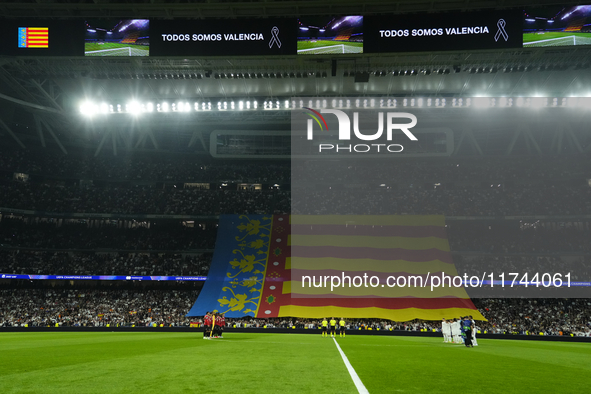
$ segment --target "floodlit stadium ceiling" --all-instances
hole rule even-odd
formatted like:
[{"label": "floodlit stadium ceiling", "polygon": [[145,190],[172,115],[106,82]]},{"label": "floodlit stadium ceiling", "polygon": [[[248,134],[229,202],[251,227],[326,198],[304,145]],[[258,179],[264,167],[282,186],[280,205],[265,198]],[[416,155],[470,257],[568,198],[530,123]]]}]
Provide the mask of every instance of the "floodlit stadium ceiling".
[{"label": "floodlit stadium ceiling", "polygon": [[199,0],[195,1],[139,0],[48,0],[44,1],[34,0],[4,1],[0,8],[0,17],[53,17],[57,18],[80,17],[126,17],[133,16],[139,18],[230,18],[299,15],[367,15],[388,13],[435,12],[453,10],[474,10],[488,8],[500,8],[557,4],[572,4],[573,1],[555,1],[521,0],[508,2],[504,0],[396,0],[392,1],[374,0],[365,1],[355,0],[340,0],[336,1],[324,0],[295,1],[255,0]]},{"label": "floodlit stadium ceiling", "polygon": [[[276,108],[292,98],[329,100],[335,97],[352,97],[398,100],[405,98],[446,98],[450,104],[454,98],[539,96],[553,98],[591,96],[591,46],[573,46],[492,50],[435,52],[429,53],[252,57],[133,57],[129,58],[39,57],[0,57],[0,98],[5,105],[0,109],[0,134],[23,145],[22,140],[38,137],[45,147],[44,129],[64,152],[63,141],[78,135],[81,125],[91,127],[78,115],[81,103],[91,103],[94,112],[108,111],[135,102],[146,105],[151,102],[156,112],[160,103],[182,103],[199,104],[200,110],[213,108],[207,122],[213,125],[223,120],[225,124],[288,124],[289,114]],[[390,2],[374,1],[245,1],[184,3],[159,1],[58,1],[38,2],[31,0],[3,3],[0,7],[0,17],[40,17],[63,18],[98,17],[162,17],[166,18],[247,17],[290,15],[365,14],[426,12],[508,7],[505,1],[425,1],[407,0]],[[15,123],[26,124],[37,131],[33,136],[18,138],[19,130],[13,130]],[[237,110],[241,101],[251,104],[253,111],[226,112],[233,101]],[[539,5],[539,1],[511,2],[510,7]],[[181,122],[179,129],[195,129],[195,124],[189,120]],[[555,1],[543,4],[572,4],[572,1]],[[151,125],[166,124],[168,118],[164,117]],[[151,137],[156,147],[156,138]]]}]

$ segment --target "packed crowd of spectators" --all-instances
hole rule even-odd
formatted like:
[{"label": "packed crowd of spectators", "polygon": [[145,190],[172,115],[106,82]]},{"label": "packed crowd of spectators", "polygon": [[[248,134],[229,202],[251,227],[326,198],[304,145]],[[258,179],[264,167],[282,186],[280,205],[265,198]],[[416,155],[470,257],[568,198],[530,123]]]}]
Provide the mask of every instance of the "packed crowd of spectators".
[{"label": "packed crowd of spectators", "polygon": [[90,327],[123,325],[130,326],[148,326],[155,325],[178,326],[187,325],[189,321],[185,316],[197,298],[198,291],[120,290],[101,291],[97,290],[70,290],[56,289],[36,290],[0,290],[0,327],[23,326],[33,327],[58,326]]},{"label": "packed crowd of spectators", "polygon": [[221,190],[203,190],[187,188],[156,188],[149,186],[110,188],[47,185],[11,182],[0,187],[0,206],[8,208],[34,210],[50,212],[134,214],[201,215],[271,213],[290,213],[305,214],[443,214],[450,216],[556,215],[591,214],[591,188],[587,186],[524,186],[517,188],[492,187],[448,189],[426,188],[389,189],[383,188],[357,190],[329,188],[322,190],[313,188],[295,189],[291,192],[279,190],[253,191]]},{"label": "packed crowd of spectators", "polygon": [[486,330],[491,333],[511,333],[539,335],[540,332],[546,335],[560,335],[591,336],[591,299],[474,299],[474,304],[488,321],[476,323],[482,330]]},{"label": "packed crowd of spectators", "polygon": [[95,187],[63,186],[16,182],[0,184],[0,207],[51,212],[82,213],[147,214],[186,215],[202,215],[264,213],[272,213],[276,211],[275,202],[285,198],[285,193],[277,190],[262,191],[212,190],[203,190],[196,188],[186,188],[174,187],[166,188],[150,186],[116,187]]},{"label": "packed crowd of spectators", "polygon": [[[103,156],[97,157],[54,154],[43,151],[10,150],[0,152],[0,170],[9,173],[22,173],[72,179],[182,181],[218,182],[223,181],[271,183],[290,183],[291,162],[263,162],[251,163],[226,161],[222,163],[213,161],[209,158],[192,155],[161,156],[154,154],[123,157]],[[522,179],[537,180],[580,178],[591,178],[591,156],[586,154],[534,157],[488,157],[466,158],[456,157],[452,159],[426,158],[415,160],[382,161],[378,160],[353,162],[349,161],[338,162],[330,161],[294,162],[294,181],[307,181],[311,173],[315,181],[325,182],[362,180],[366,181],[443,182],[471,182],[475,181],[506,182]]]},{"label": "packed crowd of spectators", "polygon": [[91,253],[9,250],[0,250],[0,272],[11,274],[54,275],[132,275],[155,276],[194,276],[207,275],[211,263],[212,253],[206,253],[195,255],[168,254],[128,253]]},{"label": "packed crowd of spectators", "polygon": [[[190,318],[185,316],[197,297],[198,291],[116,290],[107,291],[93,290],[70,290],[54,289],[30,290],[0,290],[0,327],[72,326],[77,327],[155,326],[178,327],[189,326],[191,322],[202,323],[200,317]],[[537,335],[558,335],[591,336],[591,299],[476,299],[474,304],[488,321],[477,321],[476,326],[479,333]],[[346,319],[348,330],[370,330],[440,331],[441,321],[421,321],[397,322],[380,319]],[[249,328],[279,328],[318,329],[321,323],[319,319],[278,318],[274,319],[261,319],[247,318],[233,319],[227,318],[226,323],[227,327]]]},{"label": "packed crowd of spectators", "polygon": [[530,278],[538,272],[541,276],[544,272],[553,275],[557,273],[563,275],[570,273],[571,281],[591,281],[591,256],[552,256],[518,255],[468,255],[454,254],[453,260],[458,273],[462,277],[465,273],[469,276],[475,275],[480,278],[485,274],[493,274],[497,280],[500,274],[504,273],[506,280],[512,280],[508,273],[518,273],[520,278],[522,275],[527,273]]},{"label": "packed crowd of spectators", "polygon": [[448,216],[494,216],[517,215],[570,215],[591,213],[591,188],[587,186],[569,186],[529,187],[525,185],[515,189],[498,187],[488,188],[434,189],[413,188],[405,189],[347,190],[338,190],[334,188],[321,191],[313,189],[292,189],[292,213],[303,214],[333,215],[342,214],[374,215],[399,214],[444,214]]},{"label": "packed crowd of spectators", "polygon": [[49,154],[43,151],[39,152],[33,152],[22,150],[0,151],[0,170],[9,173],[24,173],[30,175],[40,175],[60,178],[94,180],[138,180],[196,182],[217,182],[221,181],[270,183],[283,182],[289,183],[290,171],[289,163],[246,163],[242,161],[234,163],[212,163],[211,159],[197,157],[193,155],[177,155],[159,156],[153,153],[146,156],[120,157],[107,156],[103,157],[78,157],[71,155]]},{"label": "packed crowd of spectators", "polygon": [[469,182],[496,183],[520,183],[524,180],[531,182],[551,180],[586,179],[591,178],[591,155],[587,154],[533,157],[489,157],[467,158],[456,157],[452,158],[423,158],[416,160],[390,160],[326,161],[294,162],[292,169],[292,181],[296,184],[304,182],[368,182],[366,181],[401,183],[458,183]]},{"label": "packed crowd of spectators", "polygon": [[60,226],[50,222],[26,223],[22,220],[18,219],[3,218],[0,222],[0,245],[4,247],[17,247],[59,249],[93,249],[142,250],[175,250],[214,249],[217,232],[217,226],[212,224],[203,227],[186,227],[179,223],[152,224],[151,228],[144,227],[128,228],[120,228],[116,226],[90,227],[86,224],[64,224]]},{"label": "packed crowd of spectators", "polygon": [[591,230],[574,226],[555,229],[542,227],[519,228],[516,224],[510,225],[497,225],[489,226],[479,223],[474,225],[458,224],[452,224],[447,231],[450,246],[453,251],[474,251],[496,253],[528,253],[591,252]]}]

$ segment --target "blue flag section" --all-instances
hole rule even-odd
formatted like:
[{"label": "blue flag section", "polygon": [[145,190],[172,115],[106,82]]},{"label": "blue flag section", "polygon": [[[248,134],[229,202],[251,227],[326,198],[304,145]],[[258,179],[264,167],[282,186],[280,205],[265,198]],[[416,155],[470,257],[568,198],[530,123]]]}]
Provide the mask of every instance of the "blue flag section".
[{"label": "blue flag section", "polygon": [[247,316],[255,316],[260,301],[269,249],[269,238],[271,233],[272,215],[221,215],[214,254],[207,279],[196,302],[186,316],[204,316],[206,312],[215,310],[225,313],[227,317],[233,318]]}]

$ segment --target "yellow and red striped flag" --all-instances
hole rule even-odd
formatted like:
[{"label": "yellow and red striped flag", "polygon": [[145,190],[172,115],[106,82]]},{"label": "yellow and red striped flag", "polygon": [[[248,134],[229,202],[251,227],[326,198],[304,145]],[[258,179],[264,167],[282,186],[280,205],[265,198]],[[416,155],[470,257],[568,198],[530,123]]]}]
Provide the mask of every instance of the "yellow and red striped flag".
[{"label": "yellow and red striped flag", "polygon": [[[428,276],[439,275],[457,276],[457,272],[452,259],[445,229],[444,216],[375,216],[223,215],[220,220],[216,249],[207,282],[188,316],[199,316],[210,310],[217,309],[224,311],[229,318],[247,315],[263,318],[272,317],[291,317],[318,318],[334,316],[349,318],[378,318],[405,322],[413,319],[434,320],[471,315],[477,320],[485,320],[469,298],[464,287],[387,286],[388,277],[412,278],[429,283]],[[363,285],[331,287],[331,282],[318,285],[321,278],[350,276],[354,285],[365,276],[375,278],[374,282],[364,280]],[[305,281],[305,277],[315,278],[314,284]]]},{"label": "yellow and red striped flag", "polygon": [[49,48],[49,27],[18,27],[18,48]]}]

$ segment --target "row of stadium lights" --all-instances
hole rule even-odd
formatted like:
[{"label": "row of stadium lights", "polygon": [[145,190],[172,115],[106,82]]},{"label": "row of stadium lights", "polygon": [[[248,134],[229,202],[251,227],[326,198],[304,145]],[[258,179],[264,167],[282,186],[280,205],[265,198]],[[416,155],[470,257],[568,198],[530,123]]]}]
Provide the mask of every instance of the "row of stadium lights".
[{"label": "row of stadium lights", "polygon": [[265,100],[260,108],[257,100],[219,101],[214,106],[211,101],[196,102],[192,104],[188,102],[178,102],[170,104],[166,102],[154,104],[150,102],[146,103],[132,102],[124,105],[120,104],[111,105],[105,103],[97,104],[89,102],[82,103],[79,109],[81,114],[91,116],[99,114],[125,113],[134,114],[158,112],[162,113],[173,112],[182,112],[233,111],[258,110],[288,110],[301,109],[306,107],[317,108],[365,108],[434,107],[438,108],[449,107],[503,108],[514,107],[536,108],[549,107],[591,107],[591,98],[564,97],[560,98],[536,97],[520,97],[514,98],[502,97],[496,98],[480,97],[472,98],[362,98],[354,99],[317,99],[275,100]]}]

